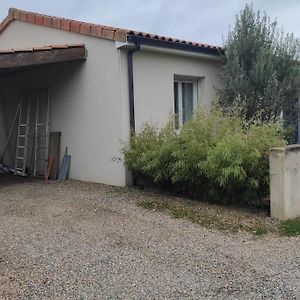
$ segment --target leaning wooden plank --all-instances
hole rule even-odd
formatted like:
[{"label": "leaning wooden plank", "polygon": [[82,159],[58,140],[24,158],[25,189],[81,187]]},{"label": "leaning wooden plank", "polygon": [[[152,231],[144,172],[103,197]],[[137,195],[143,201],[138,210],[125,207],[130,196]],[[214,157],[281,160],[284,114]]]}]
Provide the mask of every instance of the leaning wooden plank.
[{"label": "leaning wooden plank", "polygon": [[48,181],[52,168],[53,164],[55,160],[55,157],[54,156],[50,156],[49,159],[48,167],[47,171],[45,175],[45,181]]}]

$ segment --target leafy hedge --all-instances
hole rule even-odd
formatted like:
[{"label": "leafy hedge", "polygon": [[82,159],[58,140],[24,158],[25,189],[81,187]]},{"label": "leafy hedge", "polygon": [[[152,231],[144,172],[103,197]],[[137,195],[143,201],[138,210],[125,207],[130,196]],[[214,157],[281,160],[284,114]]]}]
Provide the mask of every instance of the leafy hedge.
[{"label": "leafy hedge", "polygon": [[153,184],[203,200],[226,203],[236,203],[255,206],[260,205],[263,198],[269,195],[269,167],[268,154],[271,147],[284,145],[283,133],[280,126],[273,124],[245,124],[242,119],[236,116],[225,116],[220,110],[216,109],[209,113],[202,110],[178,132],[175,131],[171,121],[167,126],[161,129],[147,123],[140,132],[132,137],[131,144],[122,147],[126,165],[136,176]]}]

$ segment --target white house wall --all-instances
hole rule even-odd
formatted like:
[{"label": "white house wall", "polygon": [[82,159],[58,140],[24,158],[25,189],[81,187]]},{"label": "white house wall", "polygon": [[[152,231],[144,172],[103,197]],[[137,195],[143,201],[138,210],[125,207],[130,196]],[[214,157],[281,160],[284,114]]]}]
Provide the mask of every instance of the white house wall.
[{"label": "white house wall", "polygon": [[134,78],[135,100],[136,127],[138,131],[143,125],[146,120],[159,125],[165,124],[169,117],[170,113],[174,113],[174,75],[193,77],[198,80],[198,104],[208,106],[217,99],[217,91],[221,86],[219,77],[221,62],[219,61],[193,57],[188,57],[180,55],[175,55],[164,53],[153,52],[145,50],[134,53]]},{"label": "white house wall", "polygon": [[[88,51],[88,60],[69,77],[60,72],[60,67],[49,75],[59,78],[52,88],[52,131],[62,131],[61,153],[67,145],[72,158],[70,174],[71,178],[124,186],[130,179],[122,163],[115,162],[112,158],[121,157],[120,153],[121,141],[128,142],[130,133],[129,126],[129,112],[127,56],[126,50],[117,50],[115,42],[18,21],[13,21],[0,36],[0,48],[18,48],[56,44],[84,43]],[[191,76],[199,80],[199,104],[209,105],[216,97],[216,88],[220,87],[218,75],[221,62],[206,59],[141,50],[134,53],[133,62],[134,73],[135,117],[137,131],[147,121],[162,125],[166,123],[170,114],[174,112],[174,75]]]},{"label": "white house wall", "polygon": [[[125,60],[125,55],[121,56],[120,51],[115,48],[114,42],[73,33],[17,21],[13,21],[0,36],[0,48],[4,49],[11,48],[18,48],[47,45],[61,44],[84,43],[88,51],[88,59],[69,81],[62,79],[59,85],[53,87],[52,96],[52,131],[62,131],[61,152],[67,147],[72,158],[70,173],[70,177],[75,179],[119,185],[126,185],[126,173],[123,164],[113,161],[113,157],[120,157],[120,141],[129,138],[129,122],[125,115],[124,109],[125,105],[122,101],[128,102],[121,85],[121,74],[122,64],[121,59]],[[57,70],[59,76],[60,69]]]}]

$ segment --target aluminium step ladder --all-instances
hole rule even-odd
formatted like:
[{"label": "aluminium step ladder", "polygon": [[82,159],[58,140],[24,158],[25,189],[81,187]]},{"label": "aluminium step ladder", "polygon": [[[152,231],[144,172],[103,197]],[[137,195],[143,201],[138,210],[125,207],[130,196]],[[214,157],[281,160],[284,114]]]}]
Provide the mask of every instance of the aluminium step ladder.
[{"label": "aluminium step ladder", "polygon": [[27,176],[29,174],[38,177],[45,177],[47,173],[48,165],[49,144],[50,132],[50,93],[48,89],[32,93],[28,93],[26,97],[22,97],[19,105],[18,112],[17,134],[15,164],[15,175]]},{"label": "aluminium step ladder", "polygon": [[34,165],[33,176],[38,177],[45,177],[47,172],[48,166],[49,145],[50,131],[50,93],[48,89],[36,94],[36,104],[35,127],[34,155]]},{"label": "aluminium step ladder", "polygon": [[28,150],[28,145],[30,126],[30,118],[31,102],[31,98],[28,98],[28,100],[22,99],[20,104],[19,111],[19,117],[17,131],[16,152],[15,161],[15,165],[14,174],[16,175],[27,176],[26,166],[27,168]]}]

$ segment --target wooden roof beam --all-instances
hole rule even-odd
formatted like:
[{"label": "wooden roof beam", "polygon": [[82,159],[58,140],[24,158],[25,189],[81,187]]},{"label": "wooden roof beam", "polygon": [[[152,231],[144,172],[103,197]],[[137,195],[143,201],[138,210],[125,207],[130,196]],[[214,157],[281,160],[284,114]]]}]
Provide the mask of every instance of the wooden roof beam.
[{"label": "wooden roof beam", "polygon": [[62,45],[64,46],[53,46],[37,48],[27,49],[13,50],[0,50],[0,70],[4,69],[8,70],[13,68],[34,66],[38,66],[51,64],[74,61],[86,60],[87,56],[87,52],[84,45],[74,46]]}]

